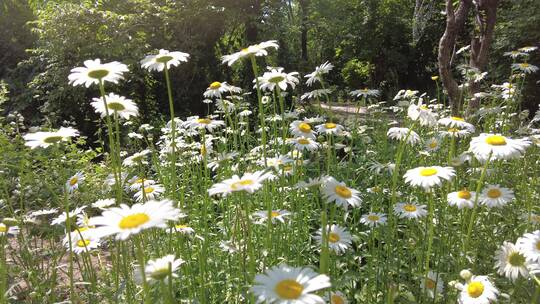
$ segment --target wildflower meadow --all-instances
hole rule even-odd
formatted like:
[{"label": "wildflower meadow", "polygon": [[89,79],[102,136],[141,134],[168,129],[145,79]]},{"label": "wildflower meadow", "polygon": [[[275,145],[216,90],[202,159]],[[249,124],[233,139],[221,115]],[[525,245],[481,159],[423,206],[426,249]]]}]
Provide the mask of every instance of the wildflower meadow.
[{"label": "wildflower meadow", "polygon": [[[183,50],[151,48],[135,62],[124,63],[121,59],[88,58],[73,65],[63,82],[81,94],[93,94],[87,108],[99,117],[94,121],[28,125],[21,113],[0,119],[0,208],[0,303],[281,303],[285,304],[348,303],[449,303],[472,304],[509,303],[540,303],[540,112],[526,112],[521,105],[526,80],[539,71],[530,58],[540,51],[533,45],[507,51],[506,81],[493,84],[482,70],[470,67],[460,71],[464,85],[458,86],[463,103],[455,105],[443,71],[426,80],[435,90],[426,92],[404,87],[385,99],[381,88],[365,86],[350,90],[333,80],[336,69],[330,58],[304,74],[284,68],[269,59],[282,47],[277,39],[250,44],[220,57],[222,68],[240,71],[250,78],[247,84],[236,84],[232,78],[213,79],[200,94],[201,111],[184,115],[173,88],[186,85],[174,77],[196,58]],[[164,108],[151,109],[163,113],[163,121],[144,122],[139,119],[149,108],[130,98],[131,92],[119,90],[119,85],[134,81],[133,70],[162,81]],[[92,144],[78,125],[95,124],[101,144]],[[465,62],[472,50],[465,47],[454,59]],[[466,87],[478,84],[481,89],[471,94]],[[478,99],[480,106],[472,110],[467,106]],[[338,100],[336,90],[346,92]]]}]

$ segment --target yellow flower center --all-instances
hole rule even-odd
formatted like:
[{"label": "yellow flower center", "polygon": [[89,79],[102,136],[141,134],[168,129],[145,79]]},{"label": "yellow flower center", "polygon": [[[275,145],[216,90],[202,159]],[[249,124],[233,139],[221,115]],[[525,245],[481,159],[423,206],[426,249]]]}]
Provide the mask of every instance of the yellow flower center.
[{"label": "yellow flower center", "polygon": [[290,279],[286,279],[281,281],[276,285],[274,292],[275,291],[278,296],[282,299],[290,300],[297,299],[301,296],[304,289],[303,285],[299,283],[295,280]]},{"label": "yellow flower center", "polygon": [[7,232],[8,229],[6,225],[4,224],[0,224],[0,233],[4,233]]},{"label": "yellow flower center", "polygon": [[78,177],[72,177],[69,181],[70,186],[75,186],[73,185],[77,184],[78,180]]},{"label": "yellow flower center", "polygon": [[468,295],[473,298],[477,298],[481,296],[483,294],[484,290],[484,285],[480,282],[476,281],[468,284],[467,291]]},{"label": "yellow flower center", "polygon": [[221,83],[216,81],[217,82],[212,82],[210,85],[210,89],[215,90],[220,88],[221,87]]},{"label": "yellow flower center", "polygon": [[379,220],[380,218],[379,216],[375,215],[370,215],[367,217],[369,221],[375,222]]},{"label": "yellow flower center", "polygon": [[467,200],[471,198],[471,194],[470,192],[466,190],[462,190],[457,193],[458,198],[463,199],[467,199]]},{"label": "yellow flower center", "polygon": [[437,174],[437,169],[433,168],[425,168],[420,170],[420,175],[425,177],[432,176],[436,174]]},{"label": "yellow flower center", "polygon": [[346,187],[341,185],[337,185],[335,188],[335,193],[339,196],[347,199],[352,197],[352,193],[349,188]]},{"label": "yellow flower center", "polygon": [[155,61],[159,63],[166,63],[171,60],[173,59],[173,57],[168,55],[162,55],[164,56],[160,56],[156,57]]},{"label": "yellow flower center", "polygon": [[495,188],[493,189],[488,190],[487,195],[488,197],[493,199],[498,198],[502,195],[502,193],[499,189]]},{"label": "yellow flower center", "polygon": [[169,272],[168,265],[167,268],[165,268],[155,269],[150,275],[153,279],[158,280],[162,280],[166,278],[168,276]]},{"label": "yellow flower center", "polygon": [[431,289],[435,289],[436,285],[436,282],[433,280],[428,278],[425,280],[425,284],[426,288]]},{"label": "yellow flower center", "polygon": [[298,143],[302,145],[307,145],[311,142],[309,140],[304,138],[301,138],[297,140]]},{"label": "yellow flower center", "polygon": [[408,212],[414,212],[418,209],[417,208],[415,205],[411,204],[407,204],[403,206],[403,209]]},{"label": "yellow flower center", "polygon": [[144,189],[144,193],[147,194],[154,192],[155,188],[151,187],[145,187]]},{"label": "yellow flower center", "polygon": [[278,83],[286,79],[282,76],[275,76],[270,78],[269,77],[268,81],[274,83]]},{"label": "yellow flower center", "polygon": [[202,145],[200,150],[200,154],[203,156],[207,155],[207,149],[205,145]]},{"label": "yellow flower center", "polygon": [[246,179],[248,180],[241,180],[232,184],[231,187],[233,190],[237,190],[239,188],[244,186],[248,186],[254,184],[254,181],[252,180]]},{"label": "yellow flower center", "polygon": [[91,78],[97,79],[101,79],[105,77],[109,74],[109,71],[104,69],[95,69],[97,70],[92,70],[88,72],[88,76]]},{"label": "yellow flower center", "polygon": [[452,120],[457,121],[461,121],[461,122],[465,121],[464,118],[455,116],[451,117]]},{"label": "yellow flower center", "polygon": [[299,130],[304,133],[310,133],[311,131],[312,130],[310,125],[306,123],[300,123],[298,126]]},{"label": "yellow flower center", "polygon": [[328,239],[330,243],[335,243],[339,241],[340,240],[340,236],[338,234],[331,232],[330,234],[329,232]]},{"label": "yellow flower center", "polygon": [[450,133],[456,133],[460,131],[459,129],[455,128],[449,128],[448,131]]},{"label": "yellow flower center", "polygon": [[197,122],[201,124],[210,124],[211,122],[211,120],[206,118],[201,118],[197,119]]},{"label": "yellow flower center", "polygon": [[107,107],[111,110],[119,112],[124,110],[126,109],[124,105],[122,103],[118,102],[107,102]]},{"label": "yellow flower center", "polygon": [[87,247],[91,242],[88,240],[79,240],[76,245],[78,246],[76,247]]},{"label": "yellow flower center", "polygon": [[248,48],[244,48],[242,49],[241,50],[242,53],[246,53],[250,50]]},{"label": "yellow flower center", "polygon": [[150,218],[147,214],[143,213],[135,213],[137,214],[133,214],[126,216],[120,221],[119,226],[122,229],[131,229],[136,228],[144,224],[150,220]]},{"label": "yellow flower center", "polygon": [[428,107],[425,105],[421,105],[419,108],[423,110],[428,110]]},{"label": "yellow flower center", "polygon": [[343,304],[345,303],[344,299],[340,296],[336,294],[333,294],[331,297],[331,304]]},{"label": "yellow flower center", "polygon": [[536,244],[536,247],[539,251],[540,249],[540,242],[539,240]]},{"label": "yellow flower center", "polygon": [[433,76],[430,78],[434,81],[438,80],[439,77],[437,76]]},{"label": "yellow flower center", "polygon": [[437,141],[431,141],[429,145],[430,148],[436,148],[438,145]]},{"label": "yellow flower center", "polygon": [[271,214],[272,219],[274,217],[276,217],[280,215],[280,213],[276,211],[272,211]]},{"label": "yellow flower center", "polygon": [[530,67],[530,64],[526,63],[521,63],[519,66],[522,68],[526,68]]},{"label": "yellow flower center", "polygon": [[337,125],[334,123],[325,123],[324,125],[326,129],[332,129],[336,128]]},{"label": "yellow flower center", "polygon": [[188,226],[183,224],[177,224],[179,225],[175,225],[175,228],[179,229],[183,229],[188,228]]},{"label": "yellow flower center", "polygon": [[87,226],[83,227],[79,227],[75,230],[78,232],[83,232],[89,230],[89,227]]},{"label": "yellow flower center", "polygon": [[490,135],[492,136],[488,136],[485,140],[487,144],[495,146],[502,146],[507,144],[506,141],[505,137],[500,135]]},{"label": "yellow flower center", "polygon": [[511,253],[510,253],[507,259],[509,264],[515,267],[520,267],[524,265],[525,263],[525,257],[520,253],[516,251]]},{"label": "yellow flower center", "polygon": [[62,138],[61,136],[50,136],[45,138],[44,137],[43,142],[50,144],[53,144],[58,142],[63,139]]},{"label": "yellow flower center", "polygon": [[359,90],[364,93],[370,92],[369,91],[369,89],[368,88],[364,88],[364,89]]}]

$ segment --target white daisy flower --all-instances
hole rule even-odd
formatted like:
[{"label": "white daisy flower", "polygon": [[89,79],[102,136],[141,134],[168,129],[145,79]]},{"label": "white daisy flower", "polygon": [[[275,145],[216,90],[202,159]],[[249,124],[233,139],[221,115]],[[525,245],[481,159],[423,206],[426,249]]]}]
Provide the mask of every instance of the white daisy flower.
[{"label": "white daisy flower", "polygon": [[315,126],[318,133],[323,134],[337,134],[341,133],[344,129],[344,127],[342,125],[336,124],[332,122],[329,122]]},{"label": "white daisy flower", "polygon": [[436,125],[437,121],[436,114],[432,112],[429,108],[420,101],[419,100],[418,104],[413,104],[409,105],[408,109],[407,114],[410,119],[414,121],[419,121],[420,125],[425,126],[432,126]]},{"label": "white daisy flower", "polygon": [[328,95],[332,93],[332,90],[330,89],[315,89],[317,90],[310,91],[305,93],[301,95],[300,99],[303,100],[308,99],[319,99]]},{"label": "white daisy flower", "polygon": [[537,66],[529,64],[530,63],[515,63],[511,65],[514,70],[517,70],[526,74],[531,74],[536,72],[540,69]]},{"label": "white daisy flower", "polygon": [[513,139],[497,134],[489,134],[483,133],[478,136],[471,139],[469,151],[470,150],[478,160],[482,161],[487,160],[491,154],[491,159],[498,160],[507,160],[521,156],[527,147],[531,144],[529,140],[525,138],[523,139]]},{"label": "white daisy flower", "polygon": [[292,122],[291,121],[289,128],[290,132],[296,137],[303,137],[307,138],[314,139],[316,138],[316,134],[312,129],[311,125],[309,123],[304,121],[297,120]]},{"label": "white daisy flower", "polygon": [[0,222],[0,236],[8,235],[12,235],[12,236],[16,235],[20,232],[20,228],[17,226],[9,226],[4,223]]},{"label": "white daisy flower", "polygon": [[126,188],[132,191],[140,191],[141,188],[144,187],[150,186],[156,184],[156,181],[150,179],[140,178],[136,176],[135,176],[128,181],[129,185]]},{"label": "white daisy flower", "polygon": [[168,232],[171,233],[192,234],[196,231],[193,228],[185,224],[179,224],[175,225],[166,231]]},{"label": "white daisy flower", "polygon": [[472,133],[471,129],[465,128],[452,127],[445,130],[443,130],[439,131],[440,136],[445,137],[463,138],[466,137],[470,136]]},{"label": "white daisy flower", "polygon": [[233,192],[240,191],[245,191],[249,193],[253,193],[262,187],[262,183],[266,180],[274,177],[271,173],[263,171],[257,171],[253,173],[245,173],[241,178],[237,175],[235,175],[231,178],[215,184],[208,190],[209,195],[212,196],[217,194],[221,194],[225,196]]},{"label": "white daisy flower", "polygon": [[226,63],[230,66],[235,62],[242,58],[250,56],[255,56],[259,57],[268,55],[267,49],[271,48],[278,49],[278,45],[276,40],[269,40],[271,41],[262,42],[258,44],[252,45],[237,52],[229,55],[222,56],[222,63]]},{"label": "white daisy flower", "polygon": [[354,90],[348,93],[351,95],[351,96],[359,98],[365,98],[376,97],[380,96],[380,91],[375,89],[372,89],[364,88],[362,89]]},{"label": "white daisy flower", "polygon": [[308,78],[306,82],[307,86],[311,86],[316,82],[320,82],[322,81],[322,77],[325,73],[326,74],[332,70],[334,66],[330,63],[328,61],[316,67],[314,72],[311,73],[304,76],[306,78]]},{"label": "white daisy flower", "polygon": [[394,208],[394,213],[400,217],[401,218],[411,219],[415,219],[426,216],[427,215],[426,206],[427,205],[419,205],[415,203],[398,203]]},{"label": "white daisy flower", "polygon": [[435,272],[431,271],[429,271],[427,277],[423,278],[422,282],[420,284],[421,289],[425,291],[432,298],[436,297],[434,296],[436,295],[441,295],[444,290],[444,283],[439,274]]},{"label": "white daisy flower", "polygon": [[406,99],[410,99],[415,98],[419,91],[407,89],[408,90],[400,90],[396,95],[393,100]]},{"label": "white daisy flower", "polygon": [[151,151],[147,149],[143,150],[143,151],[135,153],[131,156],[125,158],[123,162],[122,161],[123,166],[130,167],[137,166],[141,164],[147,164],[146,157],[148,155],[152,152]]},{"label": "white daisy flower", "polygon": [[458,287],[461,291],[459,295],[458,304],[488,304],[496,302],[499,292],[497,288],[490,281],[487,276],[472,276],[468,282],[464,285],[459,284]]},{"label": "white daisy flower", "polygon": [[360,222],[371,227],[375,227],[377,226],[386,224],[387,218],[385,214],[383,213],[378,213],[370,212],[370,213],[362,215]]},{"label": "white daisy flower", "polygon": [[175,278],[179,276],[175,273],[178,269],[185,261],[181,259],[176,259],[174,255],[167,255],[163,257],[153,260],[149,260],[146,265],[144,269],[146,278],[148,282],[157,281],[166,281],[169,275]]},{"label": "white daisy flower", "polygon": [[99,200],[98,200],[92,204],[92,207],[100,209],[104,209],[116,204],[116,203],[115,199],[101,199]]},{"label": "white daisy flower", "polygon": [[349,302],[346,297],[342,292],[338,291],[334,292],[330,292],[329,295],[325,296],[325,301],[326,301],[330,304],[348,304]]},{"label": "white daisy flower", "polygon": [[49,146],[57,143],[61,141],[68,141],[72,137],[79,136],[79,132],[77,130],[70,127],[66,128],[62,126],[58,131],[38,132],[25,134],[23,137],[26,140],[25,145],[33,149],[39,147],[47,148]]},{"label": "white daisy flower", "polygon": [[465,189],[464,190],[453,192],[447,194],[447,200],[449,204],[449,205],[458,207],[458,209],[462,209],[467,208],[469,209],[474,207],[474,201],[476,194],[477,193],[469,191]]},{"label": "white daisy flower", "polygon": [[117,240],[125,240],[134,234],[137,234],[143,230],[156,227],[159,228],[167,228],[167,221],[176,221],[182,215],[179,209],[175,208],[171,200],[166,200],[158,201],[153,200],[143,203],[136,203],[130,207],[122,203],[119,207],[115,207],[105,210],[101,216],[94,217],[90,219],[90,224],[96,226],[95,230],[97,235],[104,236],[115,235]]},{"label": "white daisy flower", "polygon": [[487,185],[482,192],[479,199],[481,203],[489,208],[500,208],[504,206],[515,198],[513,191],[510,189],[501,187],[498,185]]},{"label": "white daisy flower", "polygon": [[80,183],[84,181],[84,174],[83,176],[82,172],[77,172],[76,174],[71,177],[66,181],[65,186],[66,190],[70,193],[73,193],[79,187]]},{"label": "white daisy flower", "polygon": [[[338,254],[340,254],[346,251],[351,248],[352,240],[352,236],[345,227],[341,227],[337,225],[328,225],[326,228],[326,236],[328,240],[328,247],[333,251]],[[323,239],[322,238],[322,229],[319,229],[314,237],[320,246],[322,246]]]},{"label": "white daisy flower", "polygon": [[518,51],[525,52],[525,53],[529,53],[537,50],[539,48],[535,46],[524,46],[526,47],[519,48]]},{"label": "white daisy flower", "polygon": [[285,223],[286,217],[290,216],[291,214],[290,212],[286,210],[279,209],[277,210],[272,210],[269,216],[269,212],[266,210],[258,211],[253,213],[253,217],[255,218],[255,223],[260,224],[264,223],[265,222],[270,218],[271,218],[272,223],[281,222],[281,223]]},{"label": "white daisy flower", "polygon": [[525,52],[517,51],[509,51],[511,52],[507,52],[503,53],[503,56],[512,57],[510,58],[516,59],[520,57],[525,57],[529,55]]},{"label": "white daisy flower", "polygon": [[[101,245],[98,237],[92,233],[92,229],[84,229],[80,228],[75,230],[76,231],[71,232],[71,248],[72,252],[76,254],[80,254],[84,252],[88,252],[99,247]],[[69,249],[70,247],[69,241],[69,237],[66,235],[63,240],[63,244],[65,248]]]},{"label": "white daisy flower", "polygon": [[323,195],[327,202],[334,202],[338,205],[346,209],[350,205],[353,207],[359,207],[362,202],[360,196],[360,192],[354,189],[347,187],[345,183],[337,181],[334,177],[331,177],[326,178],[321,186],[321,190],[323,193]]},{"label": "white daisy flower", "polygon": [[445,117],[438,120],[438,123],[441,125],[452,128],[469,129],[473,133],[475,129],[473,125],[465,121],[464,118],[455,116],[451,116],[449,117]]},{"label": "white daisy flower", "polygon": [[330,279],[327,275],[320,275],[316,273],[310,268],[290,267],[286,265],[275,266],[269,269],[263,274],[259,274],[255,276],[254,284],[249,290],[256,298],[257,303],[292,304],[325,304],[324,300],[319,296],[313,293],[314,292],[331,286]]},{"label": "white daisy flower", "polygon": [[184,124],[185,127],[193,129],[202,129],[204,128],[210,132],[213,132],[216,128],[225,126],[225,122],[220,120],[215,120],[208,118],[199,118],[199,116],[195,116],[188,118],[188,119]]},{"label": "white daisy flower", "polygon": [[444,180],[450,181],[455,175],[455,170],[451,167],[429,166],[431,167],[419,167],[412,169],[408,170],[404,176],[406,182],[412,186],[416,186],[421,187],[427,190],[435,186],[440,186]]},{"label": "white daisy flower", "polygon": [[432,137],[425,142],[425,147],[427,151],[432,152],[437,151],[440,147],[440,142],[439,138],[435,137]]},{"label": "white daisy flower", "polygon": [[222,82],[214,81],[216,82],[212,82],[203,94],[204,97],[209,98],[222,98],[222,94],[229,92],[237,93],[241,93],[241,89],[230,85],[226,82]]},{"label": "white daisy flower", "polygon": [[294,145],[297,150],[301,151],[306,150],[311,151],[315,151],[320,148],[320,144],[315,141],[316,140],[309,138],[301,137],[299,138],[289,139],[286,141],[290,144]]},{"label": "white daisy flower", "polygon": [[[262,77],[258,77],[259,87],[260,85],[261,90],[273,91],[277,85],[282,91],[286,91],[289,85],[293,90],[299,82],[298,78],[298,72],[284,73],[281,67],[276,68],[272,67],[268,67],[269,71],[264,73]],[[254,80],[255,84],[257,82]]]},{"label": "white daisy flower", "polygon": [[165,189],[162,185],[158,184],[148,185],[144,184],[144,187],[141,186],[140,190],[134,194],[134,198],[137,202],[141,202],[144,200],[153,200],[159,197],[165,190]]},{"label": "white daisy flower", "polygon": [[[282,166],[292,163],[294,161],[287,155],[278,155],[280,156],[276,157],[267,158],[266,162],[266,166],[270,168],[272,166],[275,170],[279,171]],[[264,161],[264,159],[261,159],[256,162],[260,165],[265,166]]]},{"label": "white daisy flower", "polygon": [[517,239],[516,245],[526,258],[528,262],[533,263],[540,263],[540,230],[537,230],[531,233],[526,233],[521,237]]},{"label": "white daisy flower", "polygon": [[107,109],[105,109],[105,104],[102,97],[98,98],[93,98],[94,102],[91,102],[92,107],[94,108],[96,113],[100,114],[103,119],[107,114],[112,115],[117,114],[121,118],[128,119],[132,116],[138,116],[138,108],[136,104],[131,100],[113,93],[109,93],[105,98]]},{"label": "white daisy flower", "polygon": [[528,278],[529,274],[528,270],[525,256],[513,243],[505,241],[501,247],[496,251],[495,256],[495,267],[500,275],[504,276],[514,282],[520,275],[525,278]]},{"label": "white daisy flower", "polygon": [[189,54],[177,51],[169,52],[168,50],[160,49],[157,55],[147,55],[144,59],[140,61],[141,67],[148,70],[150,72],[154,70],[160,72],[164,70],[166,65],[167,69],[170,69],[171,66],[178,66],[182,62],[187,62],[190,55]]},{"label": "white daisy flower", "polygon": [[69,84],[76,86],[84,84],[87,88],[94,84],[99,84],[100,80],[106,82],[118,83],[119,80],[123,79],[123,73],[128,72],[128,67],[124,64],[115,61],[108,63],[102,64],[100,59],[96,59],[94,60],[88,60],[84,61],[85,67],[77,67],[72,69],[70,75],[68,76]]},{"label": "white daisy flower", "polygon": [[64,223],[67,219],[68,215],[71,220],[72,219],[71,223],[72,225],[74,224],[73,219],[78,215],[83,212],[83,210],[87,207],[85,206],[81,206],[83,207],[79,207],[73,210],[68,212],[68,214],[64,211],[57,217],[55,218],[51,221],[51,225],[55,225]]},{"label": "white daisy flower", "polygon": [[390,139],[401,141],[406,141],[407,144],[414,145],[420,142],[420,138],[418,134],[412,130],[408,128],[393,127],[388,130],[387,135]]}]

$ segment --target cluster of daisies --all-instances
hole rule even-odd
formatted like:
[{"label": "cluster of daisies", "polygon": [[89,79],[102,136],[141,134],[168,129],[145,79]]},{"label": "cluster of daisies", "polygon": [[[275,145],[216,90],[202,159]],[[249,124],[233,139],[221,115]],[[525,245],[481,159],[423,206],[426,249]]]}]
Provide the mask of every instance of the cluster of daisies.
[{"label": "cluster of daisies", "polygon": [[[502,208],[517,199],[513,189],[493,183],[483,184],[484,176],[488,177],[491,163],[520,159],[532,144],[532,138],[513,138],[497,133],[482,133],[476,136],[476,128],[462,117],[448,116],[441,105],[424,103],[425,95],[417,96],[419,91],[401,90],[394,98],[406,113],[405,127],[391,126],[386,134],[389,139],[398,141],[399,151],[422,145],[421,155],[428,156],[435,154],[446,140],[459,147],[468,141],[469,149],[451,157],[447,166],[427,165],[410,168],[402,175],[401,153],[394,163],[380,163],[374,160],[365,166],[378,175],[389,174],[395,182],[392,189],[382,189],[376,186],[362,193],[357,182],[345,182],[332,165],[346,163],[337,155],[353,155],[356,151],[355,142],[364,130],[358,127],[350,128],[322,115],[308,116],[300,109],[285,109],[286,94],[300,85],[302,77],[296,72],[286,72],[281,67],[269,67],[260,75],[253,80],[259,103],[259,126],[256,119],[251,120],[250,99],[251,93],[224,81],[213,81],[202,95],[206,104],[214,104],[216,111],[203,116],[191,116],[184,119],[173,117],[162,129],[157,144],[131,154],[125,152],[111,139],[110,146],[114,171],[105,181],[104,188],[117,198],[105,196],[88,206],[82,206],[69,210],[47,209],[28,213],[27,218],[35,221],[46,217],[54,225],[65,225],[64,247],[76,254],[84,254],[100,248],[104,242],[136,240],[148,230],[163,231],[170,238],[176,233],[195,235],[195,230],[185,223],[186,214],[179,207],[181,202],[170,199],[178,189],[190,189],[196,185],[165,187],[172,182],[146,176],[140,169],[154,166],[154,172],[173,168],[174,178],[196,166],[211,170],[207,177],[210,184],[201,195],[207,200],[248,200],[257,208],[237,225],[248,231],[251,225],[288,225],[297,218],[295,207],[291,203],[291,209],[262,206],[257,200],[259,192],[273,195],[271,191],[296,191],[306,197],[315,192],[323,201],[321,213],[330,210],[338,215],[312,229],[312,236],[322,257],[326,249],[339,257],[355,251],[354,212],[370,233],[383,232],[385,241],[392,237],[397,221],[411,223],[425,219],[424,224],[431,228],[436,224],[432,202],[426,204],[410,199],[396,189],[399,180],[410,187],[401,191],[422,192],[432,199],[437,199],[444,182],[448,186],[443,199],[464,213],[471,209],[471,224],[477,224],[474,215],[478,208]],[[317,273],[311,265],[292,266],[283,263],[267,267],[249,280],[249,292],[259,303],[348,303],[347,298],[327,273]],[[72,85],[99,86],[103,95],[92,99],[91,106],[111,127],[111,121],[128,120],[139,115],[139,109],[134,101],[114,93],[104,94],[104,83],[118,83],[130,69],[120,62],[103,63],[97,59],[85,61],[83,67],[74,68],[68,78]],[[540,262],[540,234],[539,230],[522,235],[515,243],[505,242],[495,254],[496,260],[495,268],[499,274],[513,281],[519,277],[536,278]],[[463,283],[453,281],[450,285],[459,291],[459,304],[486,304],[495,301],[501,293],[488,276],[462,271]],[[139,262],[133,275],[138,282],[164,281],[175,277],[185,261],[171,253],[159,258]],[[326,62],[304,77],[307,87],[320,87],[301,95],[300,100],[329,100],[332,92],[325,81],[325,75],[332,71],[333,64]],[[139,64],[149,71],[164,72],[169,82],[168,70],[189,59],[189,54],[159,50],[158,54],[146,56]],[[80,134],[74,128],[62,128],[57,131],[28,133],[23,137],[30,148],[44,148],[67,141]],[[256,57],[263,57],[280,46],[273,40],[250,46],[221,59],[230,66],[245,59],[256,67]],[[428,251],[427,263],[419,283],[423,292],[435,300],[444,297],[445,287],[441,274],[430,268]],[[483,166],[478,184],[462,184],[478,172],[467,171],[471,176],[465,176],[454,168],[466,163],[477,162]],[[221,240],[219,247],[228,253],[242,252],[244,257],[250,242],[241,239]],[[78,172],[65,182],[66,195],[77,195],[85,181],[84,172]],[[379,96],[379,90],[363,88],[348,93],[364,103]],[[16,235],[20,228],[7,222],[0,224],[0,235]],[[383,193],[392,203],[383,205],[371,203],[368,198]],[[141,125],[138,132],[128,136],[134,140],[144,139],[151,126]],[[536,72],[526,61],[517,68],[525,73]],[[503,100],[513,96],[508,85],[501,93]],[[311,173],[316,166],[319,173],[318,177],[300,180]],[[320,169],[322,162],[328,164],[327,173]],[[431,246],[433,235],[429,232],[426,242]],[[208,235],[197,235],[203,241]],[[424,140],[421,134],[431,134]],[[535,51],[527,48],[523,53]]]}]

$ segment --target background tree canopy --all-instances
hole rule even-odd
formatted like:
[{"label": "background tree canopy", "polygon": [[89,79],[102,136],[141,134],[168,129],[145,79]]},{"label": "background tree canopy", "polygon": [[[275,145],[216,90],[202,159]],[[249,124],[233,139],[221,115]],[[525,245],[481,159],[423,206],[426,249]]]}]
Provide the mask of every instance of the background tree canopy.
[{"label": "background tree canopy", "polygon": [[[382,90],[385,101],[401,87],[429,91],[435,89],[430,77],[437,73],[437,43],[445,27],[444,2],[397,0],[188,0],[108,0],[88,1],[4,0],[0,6],[0,77],[7,85],[10,95],[4,111],[21,111],[29,124],[59,124],[65,121],[78,121],[78,129],[89,136],[96,131],[96,114],[90,109],[89,100],[98,95],[97,89],[85,90],[67,85],[69,70],[88,59],[100,58],[104,61],[122,61],[130,66],[132,75],[114,89],[134,100],[140,108],[142,122],[162,121],[161,115],[168,115],[161,75],[144,73],[137,65],[140,59],[158,49],[179,50],[191,54],[190,62],[173,71],[175,103],[179,111],[197,113],[204,110],[202,93],[211,81],[221,80],[244,86],[252,81],[249,69],[240,65],[231,70],[221,64],[219,57],[252,43],[272,39],[278,40],[280,48],[270,62],[275,65],[305,73],[324,61],[329,61],[337,67],[332,84],[340,84],[339,89],[370,87]],[[508,71],[500,70],[511,61],[501,53],[526,45],[535,45],[540,39],[540,2],[531,0],[501,2],[488,77],[501,83]],[[539,95],[538,72],[529,79],[525,102],[533,110],[537,109],[534,97]],[[467,45],[470,38],[464,32],[459,40],[462,46]],[[540,62],[537,51],[531,61]]]}]

